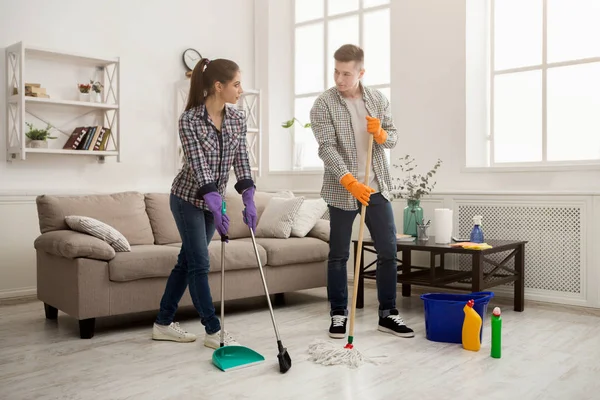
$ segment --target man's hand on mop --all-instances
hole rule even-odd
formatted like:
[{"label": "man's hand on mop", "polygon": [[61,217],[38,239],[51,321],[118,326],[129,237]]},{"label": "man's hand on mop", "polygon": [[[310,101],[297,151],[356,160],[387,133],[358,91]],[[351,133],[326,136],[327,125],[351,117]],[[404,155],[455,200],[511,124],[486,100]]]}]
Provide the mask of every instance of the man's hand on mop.
[{"label": "man's hand on mop", "polygon": [[379,119],[374,117],[366,116],[367,122],[367,131],[371,134],[373,134],[373,138],[378,144],[382,144],[386,141],[387,137],[387,132],[381,128],[381,123]]},{"label": "man's hand on mop", "polygon": [[368,186],[364,184],[357,181],[350,172],[342,177],[340,183],[359,201],[364,205],[367,206],[370,199],[370,195],[376,191]]}]

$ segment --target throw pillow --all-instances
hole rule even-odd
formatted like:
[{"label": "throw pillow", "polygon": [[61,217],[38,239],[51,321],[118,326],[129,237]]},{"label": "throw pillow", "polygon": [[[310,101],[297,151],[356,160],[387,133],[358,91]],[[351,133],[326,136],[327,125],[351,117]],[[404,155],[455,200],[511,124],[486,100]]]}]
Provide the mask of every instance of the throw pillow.
[{"label": "throw pillow", "polygon": [[130,245],[126,238],[117,230],[111,226],[93,218],[82,216],[65,216],[65,223],[73,230],[79,232],[88,234],[98,238],[108,243],[117,252],[127,252],[131,251]]},{"label": "throw pillow", "polygon": [[269,201],[258,223],[256,234],[257,237],[275,238],[289,238],[291,233],[295,218],[304,200],[302,197],[292,198],[286,198],[273,197]]},{"label": "throw pillow", "polygon": [[327,210],[327,203],[321,198],[316,199],[305,199],[300,208],[295,219],[290,236],[299,237],[305,237]]}]

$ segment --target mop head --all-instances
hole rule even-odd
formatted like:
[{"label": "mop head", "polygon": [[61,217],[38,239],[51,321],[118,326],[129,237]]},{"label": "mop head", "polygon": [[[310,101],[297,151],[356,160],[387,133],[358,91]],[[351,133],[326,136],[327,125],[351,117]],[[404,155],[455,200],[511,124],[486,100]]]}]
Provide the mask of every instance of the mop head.
[{"label": "mop head", "polygon": [[338,343],[333,343],[322,340],[317,340],[309,345],[308,352],[310,356],[309,360],[319,364],[330,366],[331,365],[346,365],[352,368],[356,368],[367,363],[378,365],[382,361],[375,358],[385,358],[387,356],[380,356],[373,358],[366,357],[351,345],[342,346]]}]

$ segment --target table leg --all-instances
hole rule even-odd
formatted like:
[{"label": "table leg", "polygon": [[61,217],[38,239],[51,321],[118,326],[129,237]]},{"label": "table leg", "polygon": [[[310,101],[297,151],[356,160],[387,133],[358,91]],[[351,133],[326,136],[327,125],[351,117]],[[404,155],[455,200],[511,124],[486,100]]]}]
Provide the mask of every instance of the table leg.
[{"label": "table leg", "polygon": [[515,255],[515,270],[518,275],[517,279],[514,284],[514,311],[520,312],[524,311],[524,282],[525,278],[524,271],[525,244],[520,244]]},{"label": "table leg", "polygon": [[[410,275],[411,267],[411,250],[402,250],[402,274],[406,276]],[[411,297],[411,284],[402,284],[402,297]]]},{"label": "table leg", "polygon": [[477,252],[472,255],[472,292],[478,292],[482,290],[484,286],[483,277],[483,261],[481,252]]},{"label": "table leg", "polygon": [[358,249],[358,244],[356,241],[354,244],[354,251],[355,257],[360,250],[361,254],[361,258],[359,268],[358,285],[356,305],[356,308],[361,309],[364,307],[364,252],[363,248]]}]

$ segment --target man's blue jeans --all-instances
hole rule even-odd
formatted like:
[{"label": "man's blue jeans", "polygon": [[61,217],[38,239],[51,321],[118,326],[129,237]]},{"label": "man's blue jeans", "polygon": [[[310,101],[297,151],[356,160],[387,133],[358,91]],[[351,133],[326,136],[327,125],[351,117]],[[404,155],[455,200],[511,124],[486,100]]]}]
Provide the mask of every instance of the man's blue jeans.
[{"label": "man's blue jeans", "polygon": [[171,194],[170,199],[170,207],[182,240],[182,245],[177,262],[168,279],[165,291],[161,300],[159,313],[156,319],[156,323],[162,325],[169,325],[173,320],[180,300],[189,284],[189,291],[194,305],[208,334],[212,334],[220,331],[220,322],[215,313],[208,281],[208,273],[210,268],[208,246],[215,232],[214,217],[210,211],[205,211],[182,199]]},{"label": "man's blue jeans", "polygon": [[[376,277],[379,305],[379,317],[387,317],[396,306],[397,274],[397,264],[396,260],[397,250],[396,228],[391,203],[378,192],[371,195],[369,204],[366,208],[365,222],[373,240],[377,255],[377,264]],[[331,315],[335,311],[344,311],[347,316],[348,294],[347,271],[347,263],[349,256],[353,223],[360,211],[361,203],[358,210],[348,211],[329,206],[330,220],[330,235],[328,267],[328,296],[331,306]]]}]

